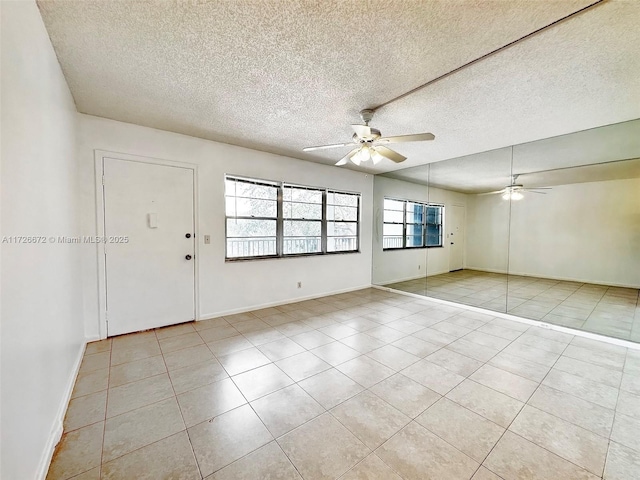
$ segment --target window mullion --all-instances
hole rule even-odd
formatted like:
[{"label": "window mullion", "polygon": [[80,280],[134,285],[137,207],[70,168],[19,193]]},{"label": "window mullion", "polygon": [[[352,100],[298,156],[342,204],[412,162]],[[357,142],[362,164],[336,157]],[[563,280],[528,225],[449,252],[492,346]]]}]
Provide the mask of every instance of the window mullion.
[{"label": "window mullion", "polygon": [[403,227],[402,244],[402,248],[406,248],[406,241],[407,221],[407,201],[403,201]]},{"label": "window mullion", "polygon": [[357,198],[357,206],[356,227],[356,251],[359,251],[360,233],[360,202],[361,198],[359,195]]},{"label": "window mullion", "polygon": [[427,237],[427,233],[428,231],[427,226],[428,222],[427,218],[428,214],[428,207],[425,203],[422,206],[423,213],[422,218],[422,237],[423,247],[427,247],[428,246]]},{"label": "window mullion", "polygon": [[279,183],[277,190],[277,212],[276,235],[276,253],[279,257],[283,256],[284,246],[284,221],[283,214],[284,216],[283,207],[284,198],[283,189],[283,184]]},{"label": "window mullion", "polygon": [[327,237],[328,233],[327,206],[327,192],[325,189],[322,193],[322,208],[321,231],[321,251],[323,254],[327,253],[328,238]]}]

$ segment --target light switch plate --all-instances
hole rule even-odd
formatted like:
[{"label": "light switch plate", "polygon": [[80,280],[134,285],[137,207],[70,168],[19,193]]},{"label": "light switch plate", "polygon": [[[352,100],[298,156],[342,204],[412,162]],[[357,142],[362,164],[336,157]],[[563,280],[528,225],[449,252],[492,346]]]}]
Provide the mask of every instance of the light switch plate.
[{"label": "light switch plate", "polygon": [[210,235],[204,235],[204,244],[210,244]]}]

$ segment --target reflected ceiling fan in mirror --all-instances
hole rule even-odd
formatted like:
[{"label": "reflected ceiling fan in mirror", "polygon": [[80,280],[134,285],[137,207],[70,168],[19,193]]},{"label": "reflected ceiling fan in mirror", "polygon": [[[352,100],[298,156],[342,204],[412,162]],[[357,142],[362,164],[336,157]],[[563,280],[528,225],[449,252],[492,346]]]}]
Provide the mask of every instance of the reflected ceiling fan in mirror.
[{"label": "reflected ceiling fan in mirror", "polygon": [[360,115],[365,125],[351,125],[354,131],[352,142],[320,146],[307,147],[302,150],[306,152],[317,150],[346,147],[350,146],[354,148],[335,164],[341,166],[346,164],[350,161],[356,165],[370,161],[375,165],[384,159],[388,159],[398,163],[405,161],[406,157],[391,149],[386,147],[385,144],[435,140],[435,136],[430,133],[426,133],[386,137],[382,137],[380,130],[370,127],[369,123],[372,119],[374,114],[373,110],[366,109],[361,111]]},{"label": "reflected ceiling fan in mirror", "polygon": [[480,194],[480,195],[484,195],[501,194],[504,200],[519,200],[523,198],[523,192],[541,194],[545,194],[547,193],[539,190],[550,190],[552,187],[541,187],[525,188],[523,184],[516,184],[517,180],[520,174],[514,174],[512,178],[511,184],[498,191],[489,192]]}]

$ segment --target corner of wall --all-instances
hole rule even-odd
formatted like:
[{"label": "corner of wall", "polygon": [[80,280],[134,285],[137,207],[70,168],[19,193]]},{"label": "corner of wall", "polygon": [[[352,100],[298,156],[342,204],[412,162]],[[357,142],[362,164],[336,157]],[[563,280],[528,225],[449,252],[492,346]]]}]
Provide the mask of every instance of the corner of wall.
[{"label": "corner of wall", "polygon": [[86,340],[80,347],[72,372],[67,382],[64,395],[59,405],[57,414],[55,419],[47,442],[38,466],[36,479],[40,480],[45,480],[56,448],[62,437],[64,430],[64,421],[68,407],[79,372],[86,349],[86,345],[91,340]]}]

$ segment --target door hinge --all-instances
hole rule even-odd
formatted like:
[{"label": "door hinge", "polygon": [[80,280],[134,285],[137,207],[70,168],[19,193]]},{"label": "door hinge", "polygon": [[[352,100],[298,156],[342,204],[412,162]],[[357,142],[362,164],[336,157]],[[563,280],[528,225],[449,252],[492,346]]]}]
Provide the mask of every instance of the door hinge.
[{"label": "door hinge", "polygon": [[104,187],[105,183],[105,177],[103,174],[102,179],[102,184]]}]

